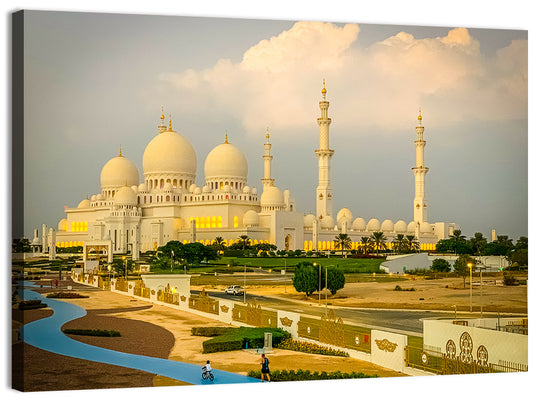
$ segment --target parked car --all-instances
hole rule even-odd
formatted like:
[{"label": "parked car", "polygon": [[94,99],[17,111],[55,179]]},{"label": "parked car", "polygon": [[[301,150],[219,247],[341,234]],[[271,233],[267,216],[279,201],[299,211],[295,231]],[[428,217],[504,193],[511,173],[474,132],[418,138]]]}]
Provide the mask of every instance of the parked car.
[{"label": "parked car", "polygon": [[244,295],[244,290],[241,286],[237,285],[230,285],[232,286],[228,286],[225,290],[225,294],[238,295]]}]

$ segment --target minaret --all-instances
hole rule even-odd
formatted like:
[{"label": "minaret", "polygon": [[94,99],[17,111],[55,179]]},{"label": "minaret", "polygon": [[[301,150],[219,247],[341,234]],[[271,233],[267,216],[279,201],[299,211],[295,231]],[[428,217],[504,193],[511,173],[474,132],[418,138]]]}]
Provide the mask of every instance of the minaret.
[{"label": "minaret", "polygon": [[163,106],[161,106],[161,110],[160,123],[158,126],[158,131],[159,133],[163,133],[163,132],[167,131],[167,127],[165,126],[164,121],[165,117],[163,111]]},{"label": "minaret", "polygon": [[316,217],[322,220],[325,216],[332,215],[332,190],[330,178],[330,160],[334,152],[329,147],[329,127],[331,120],[328,116],[329,103],[326,99],[326,95],[327,91],[325,87],[325,81],[324,79],[322,93],[323,99],[319,103],[321,115],[317,120],[319,127],[320,136],[319,141],[319,149],[314,151],[318,159],[318,185],[316,191]]},{"label": "minaret", "polygon": [[422,118],[421,111],[419,108],[418,125],[416,128],[417,138],[414,142],[416,151],[416,166],[412,168],[415,178],[414,219],[418,226],[427,221],[427,204],[425,198],[425,176],[430,168],[424,166],[424,149],[426,142],[423,137],[424,129],[422,125]]},{"label": "minaret", "polygon": [[263,186],[263,192],[266,187],[274,186],[274,179],[271,178],[271,162],[273,158],[270,152],[271,147],[269,131],[267,127],[266,140],[264,144],[264,153],[263,157],[264,163],[264,177],[265,178],[261,179]]}]

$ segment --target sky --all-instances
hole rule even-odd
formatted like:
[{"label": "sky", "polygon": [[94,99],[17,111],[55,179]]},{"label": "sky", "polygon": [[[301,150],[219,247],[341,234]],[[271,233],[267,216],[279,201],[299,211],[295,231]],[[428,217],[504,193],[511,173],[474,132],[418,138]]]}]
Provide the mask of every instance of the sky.
[{"label": "sky", "polygon": [[414,144],[418,110],[422,109],[426,146],[426,193],[430,222],[455,221],[468,236],[479,231],[489,238],[491,230],[516,238],[527,233],[527,31],[452,27],[427,27],[328,22],[39,11],[29,11],[25,27],[25,169],[24,173],[25,207],[24,234],[29,237],[43,223],[53,227],[64,217],[64,206],[75,207],[82,200],[100,192],[100,171],[107,161],[121,153],[137,165],[142,180],[142,157],[145,146],[156,134],[162,105],[174,128],[192,142],[198,158],[197,185],[204,185],[203,163],[209,151],[222,142],[227,129],[230,142],[245,152],[249,165],[248,185],[261,188],[263,143],[267,126],[271,135],[273,160],[272,173],[278,188],[291,190],[298,210],[307,214],[315,211],[314,196],[317,183],[318,107],[324,78],[330,103],[330,147],[335,150],[331,168],[334,193],[334,213],[346,206],[357,217],[412,221],[413,214],[414,180],[411,168],[415,165]]},{"label": "sky", "polygon": [[260,186],[264,135],[267,127],[271,131],[274,177],[279,188],[292,190],[299,211],[313,213],[318,164],[313,152],[317,147],[318,129],[316,122],[322,79],[326,79],[331,118],[330,145],[336,152],[331,163],[336,211],[347,206],[356,217],[412,221],[414,145],[416,118],[419,106],[424,118],[427,166],[426,189],[430,221],[456,221],[469,236],[478,230],[489,236],[491,229],[515,237],[527,234],[527,36],[526,31],[494,31],[480,29],[388,27],[363,24],[226,19],[60,12],[29,12],[26,22],[25,155],[25,235],[42,223],[55,227],[63,215],[63,206],[74,207],[84,198],[100,192],[99,175],[104,164],[121,151],[142,170],[142,154],[147,143],[155,136],[161,106],[172,115],[173,127],[191,141],[198,155],[197,185],[203,185],[203,161],[210,150],[223,141],[226,129],[231,142],[243,150],[249,161],[249,185]]}]

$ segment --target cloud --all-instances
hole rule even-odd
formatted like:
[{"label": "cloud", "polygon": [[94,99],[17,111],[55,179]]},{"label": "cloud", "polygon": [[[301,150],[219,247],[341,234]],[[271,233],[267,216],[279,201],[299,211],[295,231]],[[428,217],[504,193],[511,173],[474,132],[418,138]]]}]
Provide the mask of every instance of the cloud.
[{"label": "cloud", "polygon": [[339,131],[376,127],[385,132],[412,126],[419,106],[423,107],[424,117],[429,116],[434,127],[473,119],[487,121],[524,118],[527,114],[527,41],[515,41],[492,57],[486,57],[480,51],[480,43],[464,28],[451,29],[445,37],[415,39],[413,35],[403,32],[365,48],[355,45],[360,29],[357,24],[347,24],[341,27],[331,23],[313,22],[296,22],[292,28],[253,46],[244,53],[240,63],[221,58],[213,67],[202,70],[189,70],[161,76],[162,81],[172,83],[173,90],[180,90],[180,108],[192,112],[204,107],[214,114],[224,113],[238,119],[249,134],[264,133],[265,128],[302,131],[314,125],[318,110],[322,78],[326,79],[332,119]]}]

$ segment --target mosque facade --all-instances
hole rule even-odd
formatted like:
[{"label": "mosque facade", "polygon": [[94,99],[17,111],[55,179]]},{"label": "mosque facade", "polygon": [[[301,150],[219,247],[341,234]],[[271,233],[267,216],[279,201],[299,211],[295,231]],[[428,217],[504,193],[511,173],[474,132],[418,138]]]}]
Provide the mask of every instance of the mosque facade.
[{"label": "mosque facade", "polygon": [[195,150],[185,136],[173,130],[171,119],[166,126],[165,116],[162,112],[155,136],[145,148],[142,164],[144,175],[142,181],[137,166],[122,154],[122,150],[105,164],[100,173],[101,192],[83,200],[74,208],[65,207],[65,216],[55,229],[45,225],[34,231],[33,245],[54,256],[56,247],[84,246],[84,259],[90,251],[103,251],[111,261],[113,253],[130,253],[133,260],[138,259],[140,253],[156,249],[170,241],[213,243],[216,237],[222,237],[229,246],[244,234],[254,243],[269,243],[286,250],[333,250],[335,236],[345,232],[351,239],[355,250],[360,244],[361,238],[382,231],[390,243],[399,234],[416,236],[422,250],[433,250],[438,240],[449,236],[458,225],[446,222],[428,223],[428,203],[425,198],[425,176],[429,170],[424,164],[424,129],[420,110],[415,140],[416,166],[412,168],[415,178],[415,191],[412,222],[399,221],[355,218],[349,209],[343,208],[335,214],[330,162],[335,152],[329,146],[329,128],[332,120],[328,117],[329,102],[326,98],[327,92],[324,84],[319,104],[320,116],[317,120],[319,128],[319,147],[315,152],[318,162],[318,182],[316,190],[316,213],[306,215],[297,211],[294,199],[289,190],[280,191],[271,175],[272,147],[268,131],[264,145],[264,174],[261,193],[248,183],[248,163],[244,153],[226,139],[209,153],[204,162],[205,181],[203,185],[196,185],[197,160]]}]

